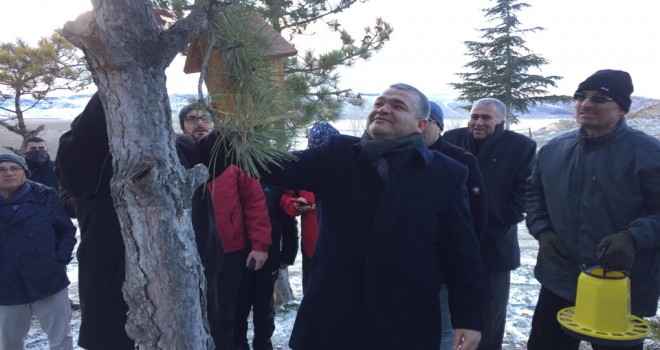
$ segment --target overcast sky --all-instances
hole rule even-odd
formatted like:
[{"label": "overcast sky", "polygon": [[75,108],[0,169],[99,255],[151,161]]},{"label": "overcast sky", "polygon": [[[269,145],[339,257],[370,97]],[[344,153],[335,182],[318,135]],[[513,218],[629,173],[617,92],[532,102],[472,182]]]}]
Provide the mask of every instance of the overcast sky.
[{"label": "overcast sky", "polygon": [[[599,0],[527,0],[531,6],[517,13],[523,28],[542,26],[545,31],[528,34],[525,38],[529,49],[550,61],[539,74],[564,76],[553,93],[572,94],[579,83],[598,69],[610,68],[626,70],[631,74],[635,88],[634,96],[660,98],[660,72],[657,40],[660,36],[660,1],[652,0],[603,1]],[[394,27],[394,32],[384,48],[369,61],[341,71],[343,88],[350,88],[357,92],[379,93],[392,83],[403,82],[411,84],[430,94],[455,94],[447,83],[458,82],[455,73],[467,71],[462,67],[469,61],[463,41],[480,39],[476,29],[492,26],[485,19],[481,10],[494,5],[494,0],[441,1],[433,0],[409,0],[403,1],[372,0],[356,5],[337,16],[341,23],[359,39],[363,27],[374,24],[376,17],[381,17]],[[0,42],[6,42],[20,37],[32,42],[40,37],[50,35],[53,29],[76,17],[80,13],[91,8],[90,0],[22,0],[3,3],[4,18],[0,23]],[[183,59],[176,59],[167,71],[169,92],[195,93],[198,76],[182,74]],[[294,42],[301,53],[306,49],[325,50],[321,44],[334,42],[332,36],[323,35],[326,26],[317,26],[315,35]]]}]

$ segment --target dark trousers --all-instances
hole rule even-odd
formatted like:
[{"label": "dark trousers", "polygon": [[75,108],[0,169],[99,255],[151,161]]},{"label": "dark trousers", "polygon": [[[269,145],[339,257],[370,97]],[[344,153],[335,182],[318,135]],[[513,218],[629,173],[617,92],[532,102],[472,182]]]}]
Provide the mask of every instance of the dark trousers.
[{"label": "dark trousers", "polygon": [[509,299],[510,281],[510,270],[505,272],[489,273],[484,273],[485,289],[485,296],[484,311],[483,315],[484,319],[484,328],[482,332],[481,340],[477,349],[480,350],[498,350],[502,349],[503,338],[505,330],[507,307]]},{"label": "dark trousers", "polygon": [[253,313],[254,336],[252,345],[254,350],[263,350],[272,349],[271,337],[275,329],[275,324],[274,319],[275,313],[273,301],[274,288],[279,272],[277,268],[274,269],[266,264],[261,270],[252,272],[245,268],[245,273],[241,287],[236,312],[236,319],[234,333],[234,347],[237,348],[249,349],[247,336],[248,326],[248,319],[251,309]]},{"label": "dark trousers", "polygon": [[302,278],[303,294],[305,293],[307,286],[309,282],[311,266],[311,260],[312,260],[305,252],[304,248],[300,248],[302,249]]},{"label": "dark trousers", "polygon": [[[553,350],[557,349],[570,350],[579,350],[580,340],[571,336],[564,331],[556,318],[558,311],[567,307],[575,306],[573,302],[562,298],[542,287],[540,293],[533,317],[530,335],[527,346],[528,350]],[[643,350],[643,344],[627,347],[609,347],[591,343],[593,350]]]},{"label": "dark trousers", "polygon": [[218,316],[215,325],[215,329],[210,330],[215,341],[216,350],[233,350],[234,343],[233,339],[235,320],[236,307],[238,300],[239,292],[248,254],[248,248],[237,252],[225,253],[223,262],[218,279]]}]

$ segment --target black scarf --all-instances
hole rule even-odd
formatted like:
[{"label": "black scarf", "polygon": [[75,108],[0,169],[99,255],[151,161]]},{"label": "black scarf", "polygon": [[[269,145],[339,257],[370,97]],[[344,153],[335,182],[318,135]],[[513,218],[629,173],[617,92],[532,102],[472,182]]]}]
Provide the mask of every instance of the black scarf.
[{"label": "black scarf", "polygon": [[32,189],[32,185],[27,180],[14,194],[7,198],[0,198],[0,206],[9,206],[21,204],[27,196]]},{"label": "black scarf", "polygon": [[389,176],[393,173],[405,151],[415,148],[423,142],[422,133],[415,133],[402,137],[394,139],[375,140],[365,131],[361,139],[360,143],[362,147],[361,157],[375,169],[378,174],[384,181],[388,180]]}]

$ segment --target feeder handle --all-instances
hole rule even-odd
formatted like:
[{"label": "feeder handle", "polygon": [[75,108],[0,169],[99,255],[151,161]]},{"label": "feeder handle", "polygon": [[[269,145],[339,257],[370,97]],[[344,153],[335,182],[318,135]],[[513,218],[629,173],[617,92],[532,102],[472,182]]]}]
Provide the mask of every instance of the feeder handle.
[{"label": "feeder handle", "polygon": [[608,247],[607,246],[603,246],[597,253],[597,260],[600,261],[601,261]]}]

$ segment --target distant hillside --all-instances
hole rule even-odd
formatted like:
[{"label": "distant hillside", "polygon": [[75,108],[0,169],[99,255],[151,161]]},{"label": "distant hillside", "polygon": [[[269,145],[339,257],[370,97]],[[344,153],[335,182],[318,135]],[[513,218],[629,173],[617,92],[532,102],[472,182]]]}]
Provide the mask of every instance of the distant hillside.
[{"label": "distant hillside", "polygon": [[[48,97],[42,101],[34,108],[25,113],[27,118],[41,118],[72,119],[81,112],[91,96],[90,94],[78,94],[64,97]],[[468,118],[469,112],[460,107],[466,104],[453,101],[455,96],[444,94],[430,94],[429,99],[439,104],[442,108],[446,118],[453,119]],[[531,113],[520,116],[526,118],[569,117],[573,115],[573,103],[555,105],[545,104],[532,108]],[[365,106],[359,107],[346,103],[343,111],[340,116],[343,119],[362,119],[367,116],[378,94],[361,94]],[[191,100],[197,97],[193,94],[174,94],[169,96],[172,112],[175,119],[179,110]],[[647,106],[660,105],[660,100],[642,97],[634,97],[630,115],[639,111],[649,113]],[[24,99],[21,104],[27,109],[34,101],[30,99]],[[7,100],[3,105],[12,106],[14,100]],[[8,114],[4,113],[0,118]]]},{"label": "distant hillside", "polygon": [[[525,118],[552,118],[571,117],[573,114],[573,108],[574,104],[571,102],[562,104],[542,104],[531,109],[530,113],[518,116]],[[468,118],[470,112],[460,107],[467,105],[466,103],[461,103],[454,101],[455,96],[445,94],[441,95],[436,94],[434,95],[429,95],[429,100],[438,103],[443,110],[445,118],[452,119]],[[341,116],[342,119],[352,119],[365,118],[371,109],[373,103],[377,97],[377,94],[361,94],[364,101],[364,107],[361,108],[347,104]],[[655,105],[660,105],[660,100],[642,97],[637,97],[633,96],[632,101],[631,114],[639,110],[646,110],[648,106]]]}]

